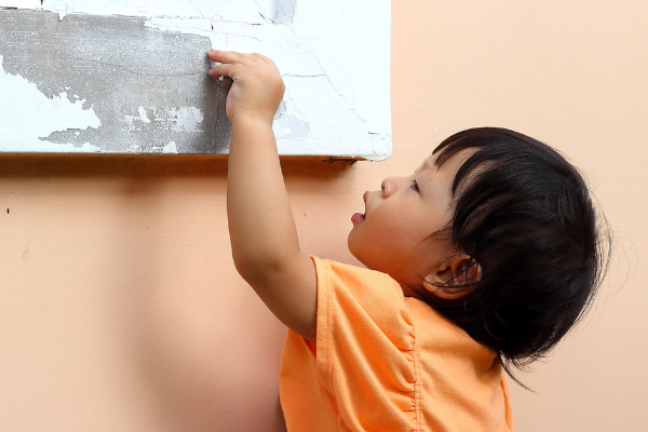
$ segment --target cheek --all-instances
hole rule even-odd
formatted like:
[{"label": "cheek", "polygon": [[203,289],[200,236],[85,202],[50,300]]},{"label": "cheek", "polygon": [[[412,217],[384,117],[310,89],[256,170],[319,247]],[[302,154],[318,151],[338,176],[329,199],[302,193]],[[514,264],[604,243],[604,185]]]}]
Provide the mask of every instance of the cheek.
[{"label": "cheek", "polygon": [[398,229],[395,225],[384,225],[375,223],[377,219],[374,219],[372,224],[366,221],[361,225],[355,226],[348,235],[348,247],[353,256],[363,263],[367,267],[371,269],[385,272],[389,272],[390,266],[399,260],[404,254],[404,243]]},{"label": "cheek", "polygon": [[374,262],[382,261],[387,257],[393,261],[410,254],[412,249],[421,239],[421,218],[412,211],[404,211],[408,206],[408,202],[394,201],[382,205],[369,211],[366,219],[362,222],[354,225],[348,237],[348,245],[351,253],[369,267],[369,261]]}]

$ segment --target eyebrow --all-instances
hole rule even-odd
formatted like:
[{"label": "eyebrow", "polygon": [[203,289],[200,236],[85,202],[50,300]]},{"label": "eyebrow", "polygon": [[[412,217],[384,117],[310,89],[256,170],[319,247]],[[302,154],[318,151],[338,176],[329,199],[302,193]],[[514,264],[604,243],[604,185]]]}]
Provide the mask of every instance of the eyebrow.
[{"label": "eyebrow", "polygon": [[[425,174],[426,170],[428,173],[432,168],[429,162],[429,160],[426,160],[421,169],[418,173],[417,175],[421,175],[422,174],[426,175],[429,182],[430,178],[431,180],[432,173],[426,174]],[[427,184],[428,182],[418,182],[418,179],[417,181],[418,187],[420,192],[423,193],[425,189],[425,194],[427,194],[427,189],[429,185],[432,189],[432,185]]]}]

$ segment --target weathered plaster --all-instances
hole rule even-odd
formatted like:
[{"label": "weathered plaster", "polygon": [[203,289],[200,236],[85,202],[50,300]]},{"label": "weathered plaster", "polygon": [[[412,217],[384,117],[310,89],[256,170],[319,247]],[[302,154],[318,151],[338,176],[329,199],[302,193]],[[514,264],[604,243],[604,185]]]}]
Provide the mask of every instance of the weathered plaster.
[{"label": "weathered plaster", "polygon": [[[174,140],[179,151],[185,153],[221,153],[227,151],[230,133],[224,109],[227,83],[214,81],[204,73],[209,63],[203,54],[211,47],[209,39],[201,36],[168,32],[144,27],[144,18],[70,14],[61,20],[54,14],[46,12],[0,11],[0,39],[13,41],[0,45],[4,72],[20,76],[34,85],[41,94],[26,95],[7,87],[3,91],[3,99],[16,101],[23,106],[43,97],[51,98],[64,92],[72,103],[78,94],[86,109],[92,107],[102,126],[96,128],[84,128],[77,134],[79,127],[53,128],[40,139],[52,144],[64,145],[63,151],[69,151],[69,144],[76,148],[89,143],[100,148],[104,152],[153,152]],[[25,120],[39,122],[51,114],[33,108]],[[150,111],[151,121],[142,121],[141,110]],[[16,146],[8,148],[3,141],[0,147],[11,152]],[[3,110],[12,111],[12,106],[5,104]],[[4,127],[16,128],[16,124]]]},{"label": "weathered plaster", "polygon": [[[77,94],[86,109],[91,106],[102,125],[97,128],[59,128],[39,137],[39,143],[63,151],[95,148],[103,152],[159,152],[173,147],[180,153],[227,153],[231,131],[224,110],[227,82],[213,82],[205,73],[210,67],[203,54],[210,47],[266,54],[276,62],[286,83],[286,94],[274,125],[281,154],[353,157],[382,160],[391,154],[391,125],[389,87],[389,2],[368,3],[362,0],[334,0],[321,4],[291,0],[166,0],[152,3],[144,0],[115,0],[108,2],[73,0],[16,1],[1,0],[0,5],[36,10],[0,10],[0,53],[4,58],[4,71],[36,85],[41,94],[51,99],[64,91],[72,104]],[[1,100],[12,102],[26,97],[8,88],[0,94]],[[31,142],[22,142],[20,151],[38,151]],[[34,110],[33,115],[25,117],[25,125],[44,114]],[[15,151],[15,142],[11,148],[3,140],[0,151]],[[20,126],[16,123],[10,126],[9,134]]]}]

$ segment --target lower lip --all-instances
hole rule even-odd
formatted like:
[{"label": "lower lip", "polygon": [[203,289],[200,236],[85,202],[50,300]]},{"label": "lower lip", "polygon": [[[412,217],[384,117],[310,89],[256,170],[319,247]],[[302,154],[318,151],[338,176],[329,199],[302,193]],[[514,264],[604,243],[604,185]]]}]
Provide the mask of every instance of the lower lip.
[{"label": "lower lip", "polygon": [[364,214],[358,213],[356,213],[352,216],[351,221],[354,223],[359,223],[364,221],[365,219],[365,218]]}]

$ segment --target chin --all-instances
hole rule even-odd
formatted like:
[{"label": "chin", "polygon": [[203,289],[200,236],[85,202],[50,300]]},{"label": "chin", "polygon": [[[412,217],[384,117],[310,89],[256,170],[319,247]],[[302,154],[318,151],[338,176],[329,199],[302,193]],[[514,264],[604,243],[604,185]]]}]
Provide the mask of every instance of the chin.
[{"label": "chin", "polygon": [[347,245],[350,252],[356,259],[360,260],[359,256],[358,255],[350,234],[349,235],[347,241]]},{"label": "chin", "polygon": [[349,250],[352,255],[359,261],[364,265],[367,266],[362,256],[361,249],[357,247],[357,244],[353,241],[352,237],[352,233],[350,233],[348,237],[347,244]]}]

